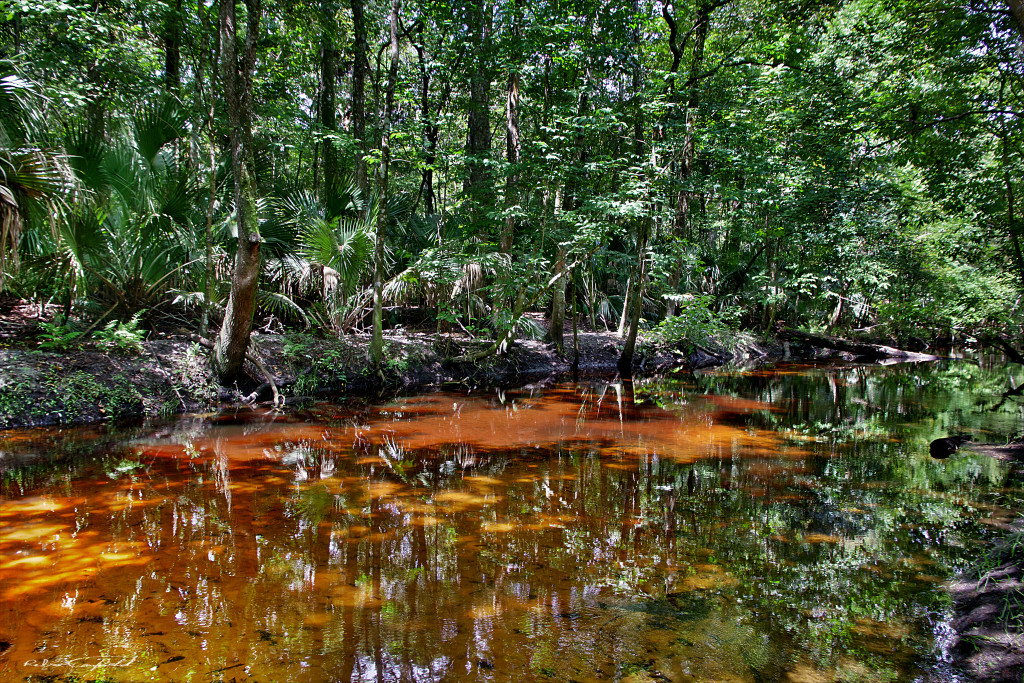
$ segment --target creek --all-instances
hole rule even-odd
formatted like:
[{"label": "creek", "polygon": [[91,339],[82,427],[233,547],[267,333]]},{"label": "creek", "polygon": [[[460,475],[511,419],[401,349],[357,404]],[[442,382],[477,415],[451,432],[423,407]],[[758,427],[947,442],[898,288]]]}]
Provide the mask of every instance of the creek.
[{"label": "creek", "polygon": [[349,400],[285,412],[223,413],[128,425],[0,432],[0,681],[642,681],[959,681],[948,653],[951,607],[942,582],[980,560],[1018,514],[1024,494],[1016,466],[964,449],[944,461],[928,457],[930,440],[962,431],[983,442],[1003,443],[1024,427],[1020,404],[997,400],[1009,381],[1005,366],[945,361],[917,366],[785,365],[756,370],[725,370],[629,382],[591,381],[546,387],[415,396],[378,403]]}]

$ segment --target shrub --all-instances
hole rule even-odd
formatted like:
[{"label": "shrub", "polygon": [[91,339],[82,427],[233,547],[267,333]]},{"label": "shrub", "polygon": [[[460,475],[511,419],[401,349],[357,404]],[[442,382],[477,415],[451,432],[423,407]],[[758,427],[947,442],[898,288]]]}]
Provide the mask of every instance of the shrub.
[{"label": "shrub", "polygon": [[711,307],[715,299],[708,295],[681,295],[678,299],[678,313],[660,322],[654,330],[655,339],[665,345],[676,345],[686,342],[693,344],[706,344],[712,341],[724,343],[733,338],[738,312],[734,310],[714,311]]}]

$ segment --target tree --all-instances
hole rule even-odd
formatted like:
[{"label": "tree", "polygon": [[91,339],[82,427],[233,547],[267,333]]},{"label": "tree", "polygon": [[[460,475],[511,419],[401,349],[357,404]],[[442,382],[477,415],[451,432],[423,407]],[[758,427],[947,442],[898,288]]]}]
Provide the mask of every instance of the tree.
[{"label": "tree", "polygon": [[469,64],[470,74],[466,153],[467,159],[467,169],[464,190],[470,203],[470,209],[474,222],[480,222],[495,196],[489,164],[492,143],[490,117],[490,92],[491,4],[486,0],[469,0],[467,21],[471,35],[470,45],[471,57]]},{"label": "tree", "polygon": [[60,150],[48,149],[34,144],[33,133],[38,131],[44,123],[36,85],[18,75],[11,64],[0,64],[0,163],[0,291],[4,290],[5,272],[12,266],[16,269],[19,261],[18,247],[20,235],[26,216],[37,204],[49,202],[57,197],[66,186],[66,160]]},{"label": "tree", "polygon": [[[893,335],[979,329],[1007,332],[1022,323],[1024,228],[1019,204],[1024,112],[1021,3],[842,0],[822,3],[721,0],[525,3],[519,0],[411,1],[399,7],[362,0],[220,5],[216,22],[203,2],[129,3],[101,0],[82,5],[54,0],[9,0],[0,45],[34,93],[13,90],[41,114],[31,131],[6,134],[0,241],[7,290],[40,300],[62,299],[66,311],[88,318],[126,313],[145,301],[204,303],[213,317],[230,300],[216,356],[224,378],[237,377],[253,316],[280,314],[268,300],[338,334],[336,312],[358,328],[374,310],[374,362],[383,358],[384,304],[412,305],[501,349],[527,328],[528,312],[550,311],[550,339],[561,349],[568,300],[596,325],[618,318],[627,349],[634,349],[641,324],[671,318],[729,321],[765,331],[783,325],[883,329]],[[361,228],[316,243],[341,249],[351,235],[374,239],[374,269],[345,268],[345,287],[330,289],[337,263],[328,248],[309,259],[310,228],[277,210],[294,197],[316,197],[325,208],[322,223],[359,218]],[[32,220],[32,202],[46,197],[28,170],[46,170],[56,188],[64,151],[89,194],[70,192],[51,223]],[[189,122],[157,157],[137,148],[166,138],[154,124],[148,143],[136,135],[137,117],[166,101],[178,101]],[[117,284],[145,271],[145,296],[111,309]],[[114,242],[152,262],[113,277]],[[407,196],[418,215],[399,226],[385,207]],[[492,138],[496,124],[504,128],[500,151]],[[217,280],[236,261],[231,283]],[[350,301],[338,303],[329,291],[345,291]],[[217,70],[223,96],[211,97]],[[348,171],[358,192],[341,187]],[[204,210],[185,217],[185,204]]]},{"label": "tree", "polygon": [[336,86],[338,68],[337,63],[337,50],[334,43],[335,21],[335,8],[332,0],[321,0],[321,66],[320,70],[321,92],[319,107],[320,119],[323,135],[322,153],[323,157],[323,194],[328,197],[336,191],[339,180],[339,166],[338,162],[336,112],[337,107]]},{"label": "tree", "polygon": [[[637,258],[631,278],[631,294],[624,302],[623,316],[627,321],[625,339],[618,363],[620,374],[631,376],[648,270],[648,242],[651,232],[652,212],[649,207],[637,221]],[[639,26],[633,32],[632,102],[633,114],[633,162],[638,176],[635,182],[644,202],[650,204],[650,179],[642,176],[650,166],[645,160],[645,132],[643,113],[642,53]],[[639,16],[639,3],[634,0],[634,13]]]},{"label": "tree", "polygon": [[368,178],[366,162],[365,82],[369,67],[367,52],[367,42],[363,0],[350,0],[353,26],[353,56],[351,98],[351,131],[356,143],[355,175],[357,185],[364,196],[368,196]]},{"label": "tree", "polygon": [[235,0],[221,0],[219,14],[221,73],[224,103],[228,112],[232,166],[234,181],[235,222],[237,230],[237,246],[229,296],[222,325],[214,349],[214,365],[223,382],[236,380],[241,374],[249,343],[260,271],[260,253],[261,239],[258,224],[258,209],[252,131],[252,84],[256,58],[256,43],[259,35],[261,0],[245,0],[247,23],[242,52],[238,52],[238,36]]},{"label": "tree", "polygon": [[391,129],[394,105],[394,98],[400,57],[399,44],[399,22],[400,0],[392,0],[390,16],[390,62],[385,90],[380,164],[377,172],[376,213],[376,226],[373,281],[373,334],[370,349],[371,363],[376,368],[380,369],[383,353],[383,316],[382,312],[385,259],[384,247],[386,236],[391,158]]}]

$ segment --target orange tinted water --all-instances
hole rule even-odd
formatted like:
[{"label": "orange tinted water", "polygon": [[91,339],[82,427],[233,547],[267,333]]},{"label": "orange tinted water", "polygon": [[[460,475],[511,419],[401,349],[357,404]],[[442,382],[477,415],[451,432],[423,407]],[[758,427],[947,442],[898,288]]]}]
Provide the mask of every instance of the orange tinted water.
[{"label": "orange tinted water", "polygon": [[[25,434],[8,435],[0,513],[0,680],[227,681],[637,680],[708,681],[815,680],[936,674],[934,617],[943,607],[934,585],[959,559],[962,547],[984,539],[982,500],[988,478],[1002,484],[1003,470],[973,476],[974,494],[956,484],[954,497],[923,482],[908,504],[905,478],[889,472],[891,437],[824,441],[797,428],[811,414],[784,392],[716,393],[670,382],[635,400],[628,384],[568,385],[540,391],[432,395],[354,409],[323,405],[298,414],[189,419],[135,432],[121,441],[85,432],[74,455],[46,449]],[[946,531],[954,517],[962,527],[954,540]],[[801,380],[817,386],[830,378],[811,374]]]}]

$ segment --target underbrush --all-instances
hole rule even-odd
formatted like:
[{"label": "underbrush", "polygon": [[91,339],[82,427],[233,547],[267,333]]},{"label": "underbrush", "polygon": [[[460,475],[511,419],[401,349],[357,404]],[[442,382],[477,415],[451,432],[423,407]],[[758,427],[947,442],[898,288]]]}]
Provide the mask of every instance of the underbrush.
[{"label": "underbrush", "polygon": [[685,295],[678,298],[678,313],[663,320],[654,328],[652,336],[656,343],[666,346],[678,346],[682,345],[697,346],[715,346],[730,347],[739,340],[739,333],[737,329],[740,313],[738,309],[729,308],[721,310],[713,310],[714,297],[707,295]]}]

